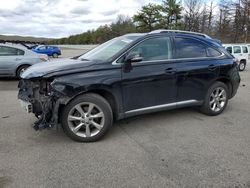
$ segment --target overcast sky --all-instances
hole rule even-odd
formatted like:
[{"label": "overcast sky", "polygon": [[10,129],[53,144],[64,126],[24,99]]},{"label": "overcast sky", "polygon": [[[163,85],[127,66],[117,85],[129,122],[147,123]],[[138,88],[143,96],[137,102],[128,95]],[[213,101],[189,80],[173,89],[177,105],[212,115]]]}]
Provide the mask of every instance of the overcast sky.
[{"label": "overcast sky", "polygon": [[150,2],[160,2],[160,0],[1,0],[0,13],[0,34],[11,35],[15,35],[58,38],[80,33],[81,33],[90,29],[94,29],[100,26],[100,25],[109,24],[116,19],[117,15],[121,14],[125,15],[132,16],[144,5],[148,4]]}]

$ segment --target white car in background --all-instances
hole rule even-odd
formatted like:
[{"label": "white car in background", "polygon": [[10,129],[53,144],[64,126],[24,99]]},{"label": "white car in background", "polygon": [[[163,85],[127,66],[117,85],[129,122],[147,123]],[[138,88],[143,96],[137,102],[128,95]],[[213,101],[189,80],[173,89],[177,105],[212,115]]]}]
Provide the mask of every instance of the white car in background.
[{"label": "white car in background", "polygon": [[227,51],[233,55],[234,57],[238,59],[239,63],[239,71],[241,71],[245,70],[247,64],[250,63],[250,45],[244,44],[223,44],[223,45]]}]

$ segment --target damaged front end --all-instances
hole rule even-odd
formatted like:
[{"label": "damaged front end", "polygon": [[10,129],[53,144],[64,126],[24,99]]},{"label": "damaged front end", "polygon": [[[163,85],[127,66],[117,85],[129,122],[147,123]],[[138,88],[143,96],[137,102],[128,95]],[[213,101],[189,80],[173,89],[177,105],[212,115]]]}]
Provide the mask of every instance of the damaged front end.
[{"label": "damaged front end", "polygon": [[18,87],[19,87],[18,99],[20,99],[23,105],[28,113],[34,113],[38,120],[34,123],[33,127],[35,130],[39,130],[47,128],[55,128],[58,122],[58,114],[59,106],[63,100],[63,98],[60,94],[59,92],[56,92],[52,90],[51,84],[53,80],[49,79],[46,79],[38,78],[36,79],[24,79],[20,80]]}]

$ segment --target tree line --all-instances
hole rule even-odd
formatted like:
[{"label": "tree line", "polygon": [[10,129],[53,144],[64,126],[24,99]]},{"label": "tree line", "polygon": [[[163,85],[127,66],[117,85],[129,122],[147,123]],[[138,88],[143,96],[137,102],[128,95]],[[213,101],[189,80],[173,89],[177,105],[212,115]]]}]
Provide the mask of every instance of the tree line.
[{"label": "tree line", "polygon": [[220,0],[219,2],[211,0],[212,1],[206,3],[202,0],[184,0],[183,4],[176,0],[165,0],[160,4],[156,4],[150,3],[142,7],[132,18],[124,15],[119,15],[113,23],[109,25],[104,25],[94,30],[90,30],[81,34],[74,35],[64,38],[48,41],[49,44],[99,44],[115,37],[129,33],[142,32],[149,32],[158,29],[171,29],[184,30],[205,33],[220,40],[225,43],[250,42],[250,0]]}]

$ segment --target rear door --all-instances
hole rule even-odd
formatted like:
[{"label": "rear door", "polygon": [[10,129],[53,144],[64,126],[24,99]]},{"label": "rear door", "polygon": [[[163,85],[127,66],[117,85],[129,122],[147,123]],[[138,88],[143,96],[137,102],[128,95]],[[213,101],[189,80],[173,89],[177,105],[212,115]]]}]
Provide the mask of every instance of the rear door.
[{"label": "rear door", "polygon": [[131,113],[142,113],[148,110],[153,111],[165,106],[168,106],[174,108],[175,106],[177,87],[176,89],[176,84],[175,65],[172,60],[172,41],[170,37],[164,36],[157,36],[159,37],[150,38],[143,41],[137,45],[128,52],[128,56],[131,53],[138,53],[144,59],[140,62],[134,63],[132,65],[133,69],[129,72],[122,72],[122,86],[124,110],[128,116]]},{"label": "rear door", "polygon": [[219,74],[220,66],[217,59],[222,55],[220,52],[213,48],[208,46],[200,40],[192,38],[186,37],[175,37],[175,48],[176,48],[175,52],[177,75],[177,85],[178,89],[177,96],[177,102],[194,101],[202,101],[207,91],[208,86],[213,80],[217,78],[218,74]]},{"label": "rear door", "polygon": [[5,46],[0,46],[0,74],[3,75],[13,75],[14,71],[15,73],[16,65],[22,60],[23,54],[24,56],[24,51],[23,51],[19,49],[14,48]]}]

